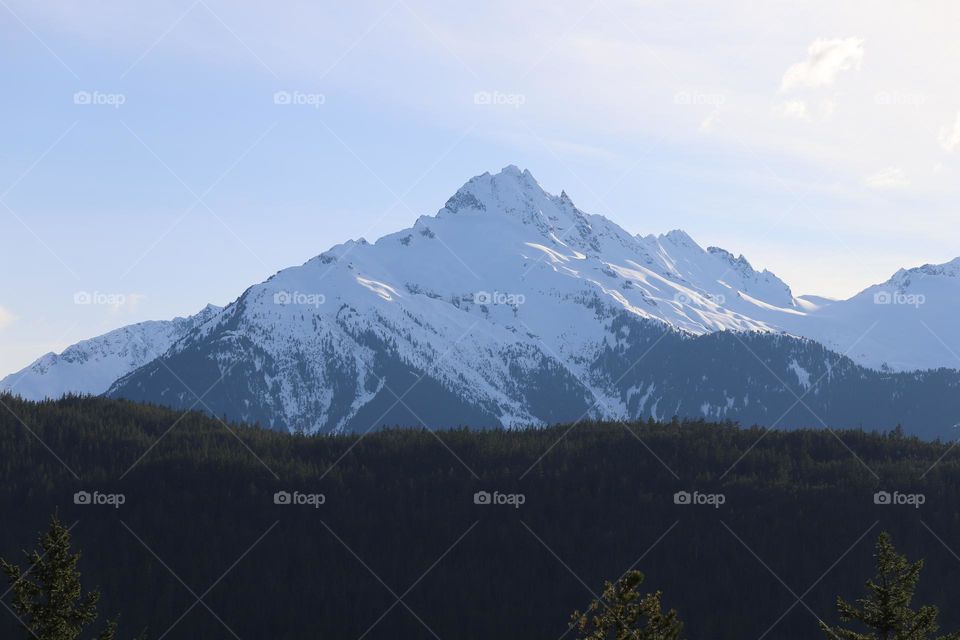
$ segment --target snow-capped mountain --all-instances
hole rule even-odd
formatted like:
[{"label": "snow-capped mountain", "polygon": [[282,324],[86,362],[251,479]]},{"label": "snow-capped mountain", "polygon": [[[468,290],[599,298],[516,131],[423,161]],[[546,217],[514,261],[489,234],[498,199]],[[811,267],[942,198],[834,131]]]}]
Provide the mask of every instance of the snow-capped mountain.
[{"label": "snow-capped mountain", "polygon": [[804,316],[786,319],[777,324],[785,330],[814,339],[833,349],[847,354],[856,361],[871,368],[896,371],[906,371],[941,367],[960,368],[960,257],[948,263],[900,270],[885,282],[868,288],[848,300],[831,302],[821,301]]},{"label": "snow-capped mountain", "polygon": [[[953,306],[960,297],[958,262],[904,271],[844,302],[793,294],[789,286],[769,271],[756,271],[747,259],[716,247],[702,248],[681,230],[658,236],[633,236],[606,218],[579,211],[565,192],[556,197],[543,191],[529,172],[510,167],[470,179],[435,216],[423,216],[410,228],[369,243],[362,239],[342,244],[249,288],[235,302],[171,337],[161,359],[142,354],[98,378],[98,388],[75,388],[81,365],[69,377],[51,370],[46,386],[17,387],[37,395],[55,395],[66,390],[99,392],[186,408],[195,407],[273,428],[306,431],[361,431],[380,425],[477,426],[525,426],[582,419],[693,416],[781,426],[893,426],[898,422],[929,435],[954,425],[960,412],[960,374],[953,370],[904,373],[913,369],[949,366],[960,345]],[[111,340],[117,352],[130,353],[123,340]]]},{"label": "snow-capped mountain", "polygon": [[169,321],[147,321],[120,328],[100,336],[74,344],[59,354],[47,353],[25,368],[0,380],[0,392],[11,392],[30,399],[57,398],[67,393],[90,394],[98,395],[104,393],[117,379],[163,354],[178,340],[199,325],[219,313],[220,307],[209,305],[198,313],[186,318],[175,318]]},{"label": "snow-capped mountain", "polygon": [[[658,237],[636,238],[605,218],[580,212],[565,193],[555,197],[544,192],[529,173],[509,166],[498,174],[477,176],[460,189],[434,217],[421,217],[411,229],[389,235],[372,244],[362,240],[339,245],[301,266],[287,269],[248,290],[216,320],[187,337],[161,364],[153,364],[116,382],[110,394],[146,399],[160,394],[168,402],[193,403],[194,392],[172,383],[172,370],[195,390],[209,387],[200,381],[225,377],[211,395],[244,388],[222,404],[240,403],[231,414],[267,425],[308,430],[346,429],[378,418],[375,407],[404,406],[405,375],[421,380],[421,389],[448,395],[445,405],[457,404],[458,411],[442,410],[447,420],[516,426],[569,418],[568,412],[550,413],[556,385],[572,390],[567,402],[587,411],[594,397],[622,410],[617,390],[596,377],[591,361],[611,338],[610,323],[618,312],[639,320],[662,319],[683,330],[700,333],[721,329],[770,330],[766,324],[738,312],[749,304],[739,299],[723,307],[727,291],[747,291],[767,305],[792,304],[788,288],[771,274],[758,274],[743,260],[722,252],[705,252],[680,230]],[[550,391],[537,399],[536,387]]]},{"label": "snow-capped mountain", "polygon": [[[635,237],[605,218],[580,212],[564,192],[555,197],[544,192],[529,173],[509,166],[498,174],[477,176],[461,188],[434,217],[420,217],[412,228],[383,237],[372,245],[362,240],[345,243],[247,290],[215,320],[195,330],[162,358],[116,381],[109,394],[188,407],[208,388],[202,404],[212,411],[275,428],[314,431],[362,430],[384,424],[519,426],[591,418],[625,418],[697,415],[790,426],[840,420],[852,426],[866,420],[892,427],[891,419],[920,421],[921,415],[905,408],[930,387],[930,381],[870,371],[811,342],[779,334],[784,326],[819,313],[812,301],[795,298],[787,285],[771,273],[755,271],[746,259],[717,248],[703,249],[681,230],[658,236]],[[895,399],[857,398],[857,391],[868,383]],[[957,387],[957,375],[947,372],[935,384]],[[931,427],[941,427],[940,415],[923,414]],[[761,335],[717,334],[722,328]]]}]

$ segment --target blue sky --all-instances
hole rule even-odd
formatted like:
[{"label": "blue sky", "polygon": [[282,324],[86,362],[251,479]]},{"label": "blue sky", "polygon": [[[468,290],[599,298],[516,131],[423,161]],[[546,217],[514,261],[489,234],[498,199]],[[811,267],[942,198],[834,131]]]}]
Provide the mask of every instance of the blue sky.
[{"label": "blue sky", "polygon": [[[904,267],[960,256],[957,202],[960,165],[960,90],[951,73],[960,58],[954,30],[960,9],[948,2],[901,7],[894,3],[839,7],[827,2],[726,3],[715,8],[692,2],[492,2],[466,5],[415,0],[339,3],[182,0],[132,7],[128,2],[47,3],[1,0],[0,5],[0,69],[3,81],[0,162],[0,375],[21,368],[40,355],[129,322],[191,314],[208,302],[227,304],[247,286],[349,238],[373,239],[435,212],[468,177],[512,163],[529,169],[549,192],[565,189],[582,210],[606,215],[634,233],[660,233],[681,227],[703,245],[720,245],[779,275],[799,293],[846,297]],[[76,292],[101,293],[123,304],[75,305]]]}]

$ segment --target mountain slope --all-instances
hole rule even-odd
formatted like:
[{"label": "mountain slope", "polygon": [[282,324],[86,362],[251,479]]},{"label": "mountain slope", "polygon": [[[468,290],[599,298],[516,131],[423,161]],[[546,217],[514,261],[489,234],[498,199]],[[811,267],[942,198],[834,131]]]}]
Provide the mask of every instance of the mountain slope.
[{"label": "mountain slope", "polygon": [[[703,251],[681,231],[656,238],[636,238],[604,218],[580,212],[566,195],[546,195],[529,173],[510,166],[495,176],[485,174],[467,182],[435,217],[421,217],[411,229],[383,237],[374,244],[350,241],[247,290],[217,321],[194,333],[161,361],[118,381],[111,394],[189,405],[222,374],[237,383],[216,385],[207,404],[232,408],[230,415],[275,427],[312,431],[349,429],[365,422],[389,421],[398,410],[409,423],[402,392],[411,376],[422,384],[471,407],[473,412],[456,411],[480,424],[517,426],[570,418],[571,413],[554,409],[560,398],[575,411],[587,412],[598,394],[616,405],[616,390],[590,384],[590,362],[608,337],[608,309],[624,311],[638,318],[662,318],[684,330],[702,333],[721,328],[768,330],[768,326],[718,305],[724,285],[708,279],[723,270],[730,257]],[[748,264],[727,272],[727,279],[762,296],[765,292]],[[371,415],[370,406],[383,406],[386,418]],[[453,400],[449,397],[430,406],[448,406]],[[175,380],[195,380],[187,390]],[[782,282],[776,293],[790,296]]]},{"label": "mountain slope", "polygon": [[844,352],[859,363],[875,369],[901,371],[947,367],[960,368],[960,289],[960,257],[948,263],[900,270],[885,282],[868,288],[847,300],[830,302],[805,317],[786,318],[779,324],[785,330],[814,339],[831,348]]},{"label": "mountain slope", "polygon": [[217,314],[222,309],[209,305],[198,313],[186,318],[175,318],[169,321],[148,321],[130,325],[72,345],[59,354],[47,353],[25,368],[0,380],[0,391],[10,392],[29,399],[57,398],[67,393],[90,394],[102,394],[120,377],[152,360],[169,349],[171,345],[196,327]]},{"label": "mountain slope", "polygon": [[[524,426],[591,418],[698,416],[774,425],[892,426],[898,421],[931,434],[955,423],[951,407],[926,407],[934,392],[955,394],[959,378],[954,371],[896,375],[868,370],[810,341],[779,335],[781,326],[814,316],[813,303],[794,297],[786,283],[721,249],[704,250],[681,231],[646,237],[633,236],[605,218],[580,212],[565,194],[547,195],[527,172],[509,166],[498,174],[477,176],[461,188],[434,217],[421,217],[411,229],[385,236],[372,245],[362,240],[345,243],[250,288],[214,320],[194,330],[159,359],[117,380],[108,394],[187,408],[194,406],[273,428],[307,431],[356,431],[389,424],[440,426]],[[728,328],[745,334],[712,333]]]},{"label": "mountain slope", "polygon": [[702,248],[680,229],[658,236],[633,236],[606,218],[580,211],[566,194],[547,195],[529,173],[512,166],[468,180],[435,216],[422,216],[412,227],[370,243],[351,240],[251,287],[223,311],[206,310],[194,318],[135,325],[74,346],[59,356],[47,356],[0,384],[34,398],[77,392],[103,393],[184,408],[196,407],[276,429],[311,432],[364,430],[383,425],[514,427],[595,418],[698,416],[780,426],[892,426],[899,422],[925,433],[939,433],[957,421],[948,397],[955,394],[956,371],[894,372],[956,365],[960,334],[954,320],[960,295],[960,261],[898,272],[891,280],[843,301],[793,294],[788,285],[768,271],[756,271],[747,259],[716,247]]}]

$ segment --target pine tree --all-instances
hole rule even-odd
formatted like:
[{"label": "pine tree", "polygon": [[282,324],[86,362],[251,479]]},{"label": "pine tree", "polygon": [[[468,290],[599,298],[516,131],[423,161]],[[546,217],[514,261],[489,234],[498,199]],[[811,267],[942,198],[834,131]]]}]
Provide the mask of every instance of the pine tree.
[{"label": "pine tree", "polygon": [[571,628],[578,632],[578,640],[680,640],[683,625],[674,609],[664,613],[661,609],[661,592],[642,595],[636,590],[645,578],[640,571],[629,571],[614,584],[607,581],[600,599],[592,602],[584,613],[576,612],[572,615]]},{"label": "pine tree", "polygon": [[[8,578],[13,595],[12,608],[19,618],[27,640],[76,640],[84,629],[96,620],[100,595],[98,591],[83,592],[77,567],[81,553],[71,553],[71,538],[69,530],[63,526],[55,514],[52,519],[49,530],[38,539],[38,547],[30,552],[24,552],[29,567],[26,571],[0,558],[0,566]],[[101,640],[113,640],[116,633],[116,622],[111,620],[96,639]]]},{"label": "pine tree", "polygon": [[884,531],[878,538],[875,548],[876,576],[866,582],[867,596],[857,600],[856,606],[838,597],[837,604],[840,620],[844,623],[857,622],[868,630],[863,633],[841,627],[830,627],[821,621],[821,629],[831,638],[838,640],[925,640],[933,638],[940,640],[960,640],[960,632],[937,637],[939,609],[935,606],[925,605],[915,610],[910,607],[923,565],[923,560],[910,564],[905,556],[897,553],[888,534]]}]

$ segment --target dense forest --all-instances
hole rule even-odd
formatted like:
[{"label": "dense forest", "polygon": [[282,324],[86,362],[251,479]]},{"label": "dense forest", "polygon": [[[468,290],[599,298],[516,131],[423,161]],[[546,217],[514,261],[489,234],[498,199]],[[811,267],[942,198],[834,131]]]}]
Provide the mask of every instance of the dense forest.
[{"label": "dense forest", "polygon": [[[56,512],[82,553],[79,563],[85,582],[101,590],[100,611],[121,613],[118,637],[130,638],[146,626],[152,638],[551,638],[566,637],[572,611],[585,609],[609,581],[636,569],[644,573],[643,591],[662,591],[662,606],[680,613],[686,638],[808,638],[822,636],[821,621],[837,625],[836,596],[854,601],[873,569],[873,545],[881,531],[888,531],[900,552],[926,561],[916,600],[940,606],[943,629],[960,629],[960,609],[953,606],[960,569],[960,448],[892,433],[816,430],[782,432],[702,422],[586,423],[526,431],[390,430],[351,436],[290,436],[225,422],[198,412],[181,413],[125,401],[75,397],[36,404],[0,395],[0,558],[19,559]],[[18,637],[14,615],[0,608],[0,637]]]}]

